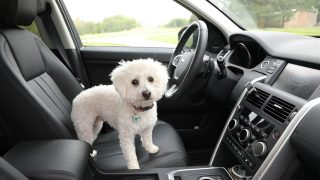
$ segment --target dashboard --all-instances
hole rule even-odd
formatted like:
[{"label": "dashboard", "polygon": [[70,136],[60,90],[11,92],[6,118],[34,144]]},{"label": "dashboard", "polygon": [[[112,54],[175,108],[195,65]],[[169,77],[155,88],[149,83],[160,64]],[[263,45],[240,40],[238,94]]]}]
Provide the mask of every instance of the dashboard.
[{"label": "dashboard", "polygon": [[[298,154],[304,160],[307,153],[309,158],[311,153],[314,157],[320,157],[319,153],[315,153],[313,141],[310,140],[312,146],[306,146],[304,142],[309,140],[308,138],[319,139],[315,132],[308,132],[308,129],[299,128],[299,123],[306,124],[304,116],[309,117],[309,121],[318,124],[315,118],[310,118],[305,107],[316,99],[320,97],[320,40],[316,38],[302,36],[284,33],[268,32],[243,32],[231,36],[229,40],[230,46],[223,49],[223,53],[219,53],[217,59],[224,59],[228,75],[223,81],[230,81],[230,79],[236,79],[232,90],[230,90],[230,98],[229,102],[234,108],[228,120],[219,142],[213,154],[211,161],[211,165],[217,165],[230,166],[231,163],[244,165],[247,175],[253,177],[253,179],[258,178],[269,170],[274,173],[279,173],[287,167],[291,167],[290,161],[297,158],[296,152],[288,139],[292,138],[294,142],[298,142],[295,146],[300,148]],[[303,131],[303,134],[300,133],[298,139],[295,132]],[[220,156],[231,157],[235,158],[225,158],[222,162]],[[316,113],[313,117],[318,117],[320,114]],[[280,167],[275,163],[282,163]],[[313,164],[311,160],[312,167],[318,165]],[[283,162],[286,158],[290,160]],[[254,80],[259,78],[259,82]],[[271,171],[272,167],[277,167]],[[213,96],[216,96],[212,90]]]},{"label": "dashboard", "polygon": [[300,66],[293,64],[287,64],[286,66],[272,86],[279,89],[299,97],[308,100],[318,87],[320,83],[320,72],[319,70],[306,67]]},{"label": "dashboard", "polygon": [[[254,78],[249,76],[254,72],[267,76],[264,83],[281,90],[289,93],[306,100],[310,100],[315,98],[319,95],[320,73],[320,40],[316,38],[296,35],[292,34],[275,32],[243,32],[231,36],[229,40],[231,46],[222,51],[228,51],[228,55],[224,57],[227,69],[229,70],[231,74],[235,74],[240,81],[243,77],[247,79]],[[233,95],[236,100],[242,90],[233,89],[239,93],[233,94]]]}]

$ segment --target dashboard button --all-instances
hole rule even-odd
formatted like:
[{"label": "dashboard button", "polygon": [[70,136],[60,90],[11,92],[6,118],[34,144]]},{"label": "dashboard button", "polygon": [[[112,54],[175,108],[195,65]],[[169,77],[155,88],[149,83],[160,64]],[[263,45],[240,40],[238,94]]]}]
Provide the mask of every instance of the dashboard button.
[{"label": "dashboard button", "polygon": [[277,66],[281,64],[281,61],[279,60],[275,60],[271,63],[275,66]]},{"label": "dashboard button", "polygon": [[252,136],[252,140],[256,140],[257,138],[254,136]]},{"label": "dashboard button", "polygon": [[277,140],[278,139],[280,138],[281,134],[280,132],[276,130],[276,131],[273,132],[273,138]]},{"label": "dashboard button", "polygon": [[239,126],[239,121],[237,119],[233,119],[229,122],[228,127],[228,129],[231,131],[236,130]]},{"label": "dashboard button", "polygon": [[269,68],[268,69],[266,72],[270,74],[272,74],[277,68],[274,66],[272,66]]},{"label": "dashboard button", "polygon": [[257,133],[260,133],[261,131],[261,129],[257,127],[254,128]]},{"label": "dashboard button", "polygon": [[252,151],[255,157],[261,157],[267,154],[268,148],[266,143],[261,141],[259,141],[255,143],[252,148]]},{"label": "dashboard button", "polygon": [[249,129],[245,128],[246,129],[242,129],[240,132],[239,137],[240,142],[243,143],[250,139],[251,135],[251,131]]},{"label": "dashboard button", "polygon": [[269,65],[269,61],[267,60],[265,61],[263,61],[261,65],[262,70],[263,69],[265,68]]},{"label": "dashboard button", "polygon": [[269,135],[267,134],[266,133],[262,131],[261,133],[260,133],[263,138],[265,138]]}]

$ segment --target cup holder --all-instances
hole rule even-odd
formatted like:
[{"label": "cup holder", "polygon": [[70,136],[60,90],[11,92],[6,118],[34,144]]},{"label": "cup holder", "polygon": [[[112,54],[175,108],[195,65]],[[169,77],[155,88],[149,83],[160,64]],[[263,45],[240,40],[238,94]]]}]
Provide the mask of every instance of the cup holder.
[{"label": "cup holder", "polygon": [[236,165],[234,166],[230,168],[229,167],[229,171],[230,175],[234,178],[232,179],[239,180],[248,180],[252,178],[252,176],[248,174],[248,173],[243,165]]}]

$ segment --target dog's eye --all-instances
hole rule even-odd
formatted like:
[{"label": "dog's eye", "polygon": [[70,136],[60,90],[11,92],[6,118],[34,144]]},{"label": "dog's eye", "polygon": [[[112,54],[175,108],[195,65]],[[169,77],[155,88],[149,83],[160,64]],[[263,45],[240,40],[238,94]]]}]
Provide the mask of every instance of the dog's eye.
[{"label": "dog's eye", "polygon": [[139,85],[139,81],[135,79],[134,80],[133,79],[131,83],[133,84],[131,85],[138,86]]},{"label": "dog's eye", "polygon": [[155,81],[154,80],[154,78],[152,77],[148,77],[148,81],[151,82]]}]

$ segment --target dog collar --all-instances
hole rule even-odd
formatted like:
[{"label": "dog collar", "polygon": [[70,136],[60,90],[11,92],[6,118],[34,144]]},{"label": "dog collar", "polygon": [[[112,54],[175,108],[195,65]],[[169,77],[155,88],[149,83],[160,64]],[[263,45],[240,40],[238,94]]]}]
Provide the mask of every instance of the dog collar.
[{"label": "dog collar", "polygon": [[139,112],[143,112],[149,110],[153,108],[154,104],[150,105],[152,106],[148,106],[144,107],[140,106],[139,107],[133,106],[136,111]]},{"label": "dog collar", "polygon": [[143,106],[137,107],[133,105],[134,108],[136,112],[135,111],[132,117],[132,121],[136,123],[140,121],[141,117],[138,113],[137,115],[138,112],[143,112],[149,110],[153,108],[154,104],[150,105],[152,106],[141,107]]}]

